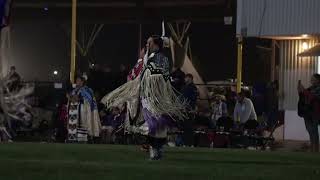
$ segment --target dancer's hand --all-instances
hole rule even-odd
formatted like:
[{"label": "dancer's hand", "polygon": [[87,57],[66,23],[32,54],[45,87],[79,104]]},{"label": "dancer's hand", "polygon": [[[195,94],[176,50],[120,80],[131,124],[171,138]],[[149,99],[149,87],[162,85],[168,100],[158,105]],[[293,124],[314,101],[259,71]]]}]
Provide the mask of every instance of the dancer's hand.
[{"label": "dancer's hand", "polygon": [[141,50],[139,56],[140,59],[143,59],[145,55],[145,48],[144,48],[142,49]]}]

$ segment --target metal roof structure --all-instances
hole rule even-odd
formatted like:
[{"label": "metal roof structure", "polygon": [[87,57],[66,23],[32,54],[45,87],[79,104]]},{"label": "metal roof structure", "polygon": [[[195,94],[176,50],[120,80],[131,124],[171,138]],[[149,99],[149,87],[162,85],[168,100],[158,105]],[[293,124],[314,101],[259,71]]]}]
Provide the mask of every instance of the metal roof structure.
[{"label": "metal roof structure", "polygon": [[295,37],[301,36],[303,34],[316,35],[320,34],[320,20],[319,22],[320,12],[319,10],[320,6],[320,0],[237,0],[237,35],[240,35],[250,37],[275,37],[275,38],[280,36]]},{"label": "metal roof structure", "polygon": [[[93,23],[117,23],[122,22],[127,23],[146,22],[146,23],[164,19],[169,20],[182,20],[208,22],[224,22],[224,16],[232,16],[235,12],[235,2],[231,0],[78,0],[78,19],[84,22]],[[39,20],[48,20],[49,17],[62,22],[70,21],[71,11],[71,0],[15,0],[13,5],[14,9],[13,17],[18,21],[24,21],[33,20],[36,18]],[[43,16],[46,12],[49,16]]]}]

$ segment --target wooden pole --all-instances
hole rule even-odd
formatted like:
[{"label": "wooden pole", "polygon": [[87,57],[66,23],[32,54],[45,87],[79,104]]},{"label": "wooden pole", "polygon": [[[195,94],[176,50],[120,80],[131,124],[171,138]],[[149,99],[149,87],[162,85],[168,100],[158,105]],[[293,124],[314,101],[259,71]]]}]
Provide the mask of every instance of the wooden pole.
[{"label": "wooden pole", "polygon": [[76,64],[76,44],[77,26],[77,0],[72,0],[72,24],[71,41],[71,52],[70,75],[70,80],[73,84],[75,80]]},{"label": "wooden pole", "polygon": [[237,91],[238,93],[241,92],[242,75],[242,60],[243,62],[242,53],[242,37],[238,37],[238,47],[237,62]]}]

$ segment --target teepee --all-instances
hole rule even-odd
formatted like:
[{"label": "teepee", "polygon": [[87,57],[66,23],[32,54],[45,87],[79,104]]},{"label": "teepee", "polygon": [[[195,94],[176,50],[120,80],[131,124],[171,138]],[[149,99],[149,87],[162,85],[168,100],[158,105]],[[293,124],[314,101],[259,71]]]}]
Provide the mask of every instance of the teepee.
[{"label": "teepee", "polygon": [[[168,23],[168,27],[169,27],[171,33],[170,44],[172,55],[173,57],[174,67],[180,68],[183,72],[192,74],[194,78],[194,83],[197,84],[202,84],[201,86],[198,86],[199,96],[200,94],[200,99],[208,99],[208,90],[203,84],[205,84],[203,80],[197,70],[194,66],[192,62],[192,55],[191,51],[190,40],[187,34],[191,24],[192,23],[188,22],[179,23],[177,21],[175,29],[172,23]],[[207,104],[207,101],[204,101],[200,104],[203,105]],[[180,30],[181,25],[182,26],[184,27]]]}]

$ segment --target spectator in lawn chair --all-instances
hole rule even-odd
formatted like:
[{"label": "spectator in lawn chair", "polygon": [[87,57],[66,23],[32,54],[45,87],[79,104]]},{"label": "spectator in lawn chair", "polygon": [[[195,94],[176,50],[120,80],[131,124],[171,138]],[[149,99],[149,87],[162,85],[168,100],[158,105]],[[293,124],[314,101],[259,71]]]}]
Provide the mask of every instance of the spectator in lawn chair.
[{"label": "spectator in lawn chair", "polygon": [[319,133],[318,128],[320,121],[320,74],[314,74],[311,79],[311,85],[307,90],[301,83],[301,81],[298,82],[298,90],[300,98],[299,100],[298,107],[298,112],[299,116],[303,117],[305,121],[305,125],[310,137],[311,151],[314,152],[319,152]]},{"label": "spectator in lawn chair", "polygon": [[225,96],[221,95],[217,95],[214,97],[214,101],[211,105],[211,109],[212,111],[210,124],[211,128],[212,128],[216,127],[216,123],[220,118],[228,116],[228,111],[227,106],[225,102],[226,100]]},{"label": "spectator in lawn chair", "polygon": [[117,118],[120,117],[120,109],[117,107],[113,107],[112,110],[111,114],[106,114],[108,113],[104,111],[100,112],[100,116],[102,117],[102,137],[103,143],[110,144],[108,143],[112,143],[112,133],[116,124]]},{"label": "spectator in lawn chair", "polygon": [[234,120],[240,124],[240,127],[245,127],[248,122],[249,124],[253,121],[257,122],[257,117],[254,106],[252,102],[249,98],[246,97],[246,93],[243,91],[239,93],[237,98],[237,102],[235,106],[234,113]]}]

